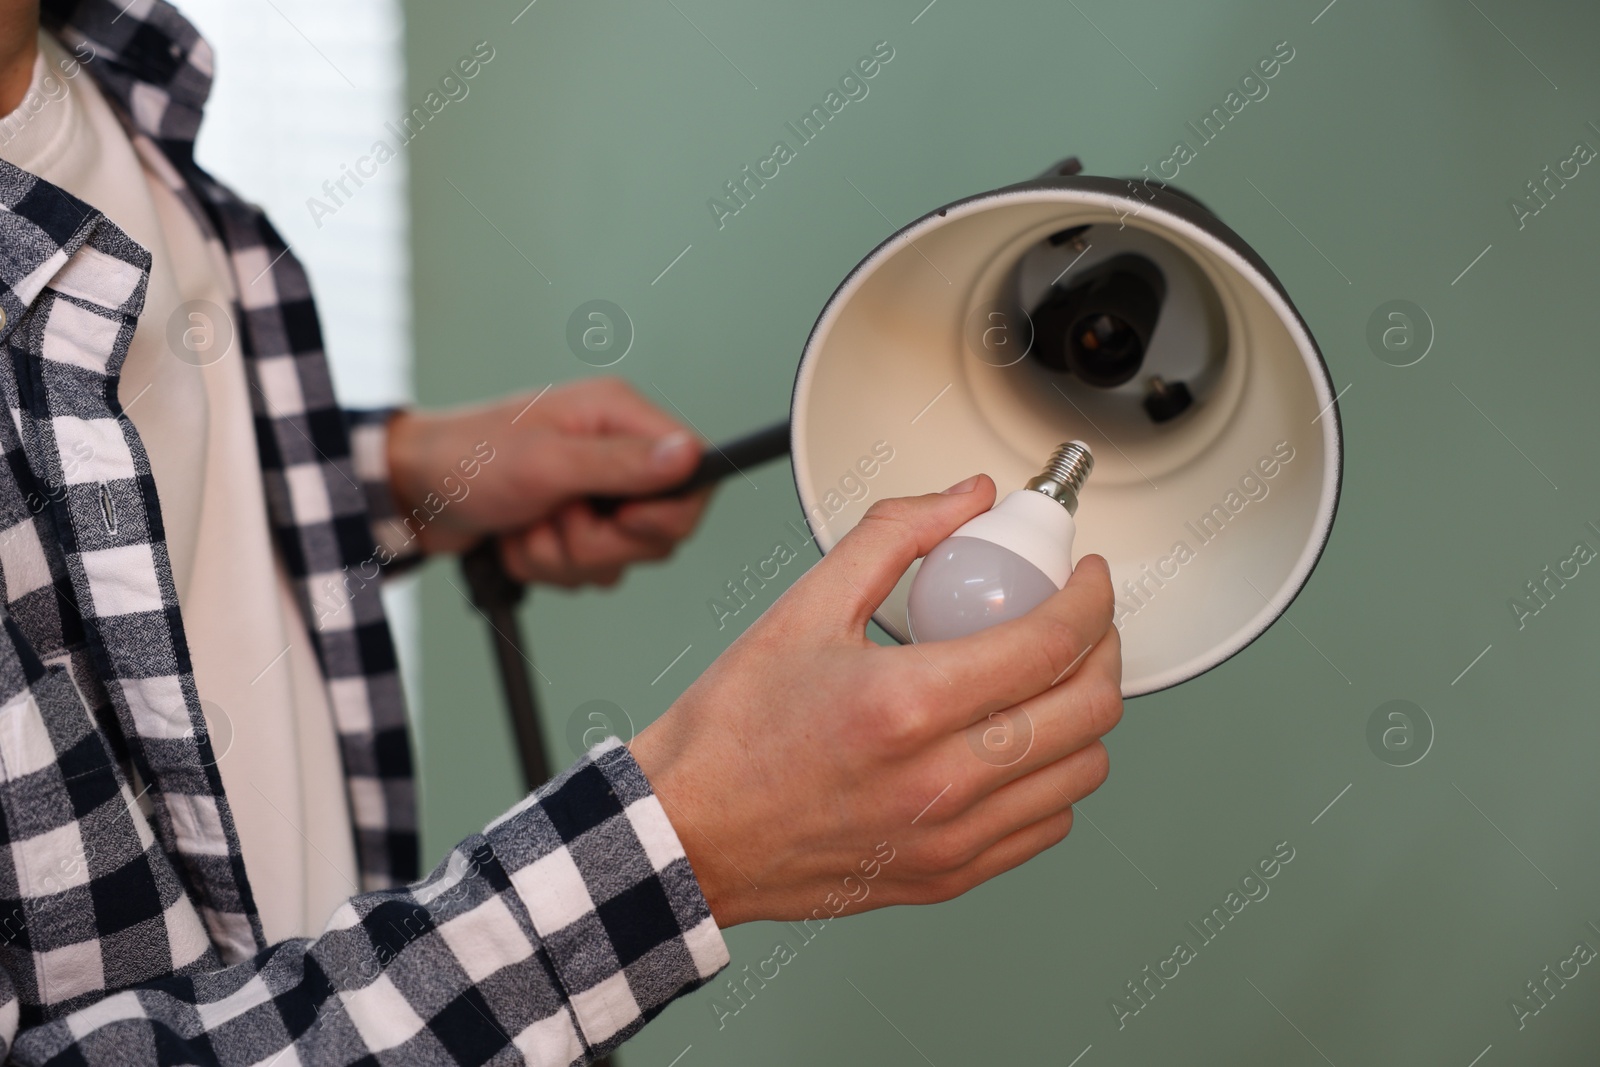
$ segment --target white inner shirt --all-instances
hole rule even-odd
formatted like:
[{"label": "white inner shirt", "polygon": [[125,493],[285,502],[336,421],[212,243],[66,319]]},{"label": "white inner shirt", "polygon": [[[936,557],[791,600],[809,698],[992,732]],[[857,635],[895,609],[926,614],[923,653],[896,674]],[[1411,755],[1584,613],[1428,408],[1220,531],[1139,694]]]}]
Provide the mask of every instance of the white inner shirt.
[{"label": "white inner shirt", "polygon": [[[330,706],[309,634],[269,528],[247,381],[233,316],[233,282],[227,265],[180,199],[142,163],[121,123],[89,75],[43,30],[30,88],[20,107],[0,121],[0,157],[64,189],[101,211],[153,255],[147,296],[121,376],[118,399],[143,440],[152,466],[196,682],[240,839],[247,871],[268,940],[316,934],[343,899],[357,892],[357,870],[347,797]],[[225,353],[195,352],[168,341],[190,327],[234,338]],[[206,301],[211,308],[182,307],[189,301]]]}]

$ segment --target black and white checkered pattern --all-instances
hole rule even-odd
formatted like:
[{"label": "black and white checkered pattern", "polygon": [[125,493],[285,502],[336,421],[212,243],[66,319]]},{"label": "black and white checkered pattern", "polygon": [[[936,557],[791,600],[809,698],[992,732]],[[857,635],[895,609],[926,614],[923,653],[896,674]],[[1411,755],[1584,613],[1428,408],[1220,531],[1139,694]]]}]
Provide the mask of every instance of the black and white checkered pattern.
[{"label": "black and white checkered pattern", "polygon": [[[280,943],[243,963],[220,970],[209,956],[165,979],[128,984],[68,1014],[48,1013],[40,1024],[10,963],[0,971],[0,1037],[15,1036],[7,1063],[110,1065],[268,1065],[582,1063],[617,1047],[676,997],[702,984],[727,963],[727,953],[666,814],[625,747],[612,738],[479,835],[462,842],[428,878],[407,888],[357,896],[337,911],[320,938]],[[180,893],[164,915],[171,944],[195,941],[199,924]],[[105,876],[95,873],[69,892],[97,896],[94,907],[116,908],[114,895],[95,892]],[[127,801],[126,786],[100,801],[107,810]],[[71,686],[62,685],[56,714],[67,717]],[[61,791],[60,776],[43,783],[39,792]],[[59,972],[71,976],[80,960],[69,956]],[[18,994],[23,994],[23,1029],[16,1033]],[[20,696],[43,707],[50,694]]]},{"label": "black and white checkered pattern", "polygon": [[[306,273],[263,214],[214,180],[195,164],[192,151],[213,66],[210,47],[175,9],[160,0],[50,0],[41,14],[47,26],[80,55],[93,56],[83,64],[124,116],[139,157],[184,202],[231,268],[239,341],[246,366],[270,524],[308,624],[334,709],[364,889],[378,889],[415,877],[418,864],[414,780],[397,662],[379,594],[378,570],[388,555],[375,552],[373,522],[390,514],[381,444],[354,451],[347,417],[336,401]],[[369,440],[381,436],[382,413],[361,423]]]},{"label": "black and white checkered pattern", "polygon": [[[209,48],[160,0],[46,3],[46,24],[74,46],[124,115],[140,156],[181,195],[230,262],[271,521],[313,635],[335,715],[367,893],[349,901],[320,938],[264,946],[231,816],[199,707],[148,457],[117,401],[117,378],[144,300],[150,257],[91,206],[3,162],[0,169],[0,393],[10,417],[0,420],[0,1051],[26,1063],[383,1063],[580,1062],[621,1042],[675,997],[725,966],[728,954],[669,822],[628,751],[613,740],[456,851],[426,880],[398,890],[416,862],[412,782],[403,708],[375,573],[403,562],[375,546],[373,523],[391,515],[383,463],[383,412],[351,419],[335,405],[305,275],[262,216],[197,170],[190,154],[211,69]],[[341,610],[322,611],[336,589]]]},{"label": "black and white checkered pattern", "polygon": [[[0,385],[11,418],[0,429],[0,442],[15,478],[0,485],[0,567],[20,631],[31,646],[17,657],[66,656],[92,696],[99,723],[117,740],[117,752],[146,784],[157,840],[198,892],[199,914],[224,959],[243,959],[262,942],[230,813],[211,754],[178,616],[178,600],[166,554],[148,459],[130,423],[118,417],[114,383],[145,297],[149,255],[85,205],[8,166],[0,174],[0,202],[11,208],[7,248],[50,243],[58,249],[25,275],[8,285],[7,298],[25,306],[0,333],[11,357]],[[193,963],[199,949],[175,940],[159,974]],[[51,849],[77,831],[67,824],[85,814],[75,804],[40,849]],[[55,999],[41,982],[41,1000],[51,1002],[104,986],[86,971],[70,984],[72,994]],[[28,899],[28,878],[20,878],[19,897]],[[32,866],[13,848],[19,867]]]}]

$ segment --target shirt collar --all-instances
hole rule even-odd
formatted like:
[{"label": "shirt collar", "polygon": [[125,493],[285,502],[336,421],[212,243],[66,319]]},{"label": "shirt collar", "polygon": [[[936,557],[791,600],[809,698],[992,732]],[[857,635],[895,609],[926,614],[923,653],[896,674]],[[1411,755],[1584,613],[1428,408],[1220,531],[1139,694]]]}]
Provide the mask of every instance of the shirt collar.
[{"label": "shirt collar", "polygon": [[[65,45],[137,133],[150,137],[170,159],[192,160],[194,139],[212,82],[212,50],[195,28],[164,0],[130,0],[125,8],[112,0],[42,0],[41,24]],[[0,163],[0,299],[0,343],[4,343],[44,283],[80,248],[103,219],[99,212],[72,195],[4,161]]]},{"label": "shirt collar", "polygon": [[41,23],[75,53],[106,94],[127,117],[136,131],[154,139],[168,152],[191,156],[203,109],[211,88],[214,66],[212,49],[195,27],[165,0],[132,0],[125,7],[113,0],[42,0]]}]

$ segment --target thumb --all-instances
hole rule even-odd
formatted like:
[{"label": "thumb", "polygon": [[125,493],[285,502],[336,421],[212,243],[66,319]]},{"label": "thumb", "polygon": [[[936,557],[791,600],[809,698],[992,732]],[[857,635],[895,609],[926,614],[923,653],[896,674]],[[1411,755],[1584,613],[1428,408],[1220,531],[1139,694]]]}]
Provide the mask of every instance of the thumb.
[{"label": "thumb", "polygon": [[658,438],[624,435],[566,435],[540,446],[549,476],[546,484],[556,487],[560,496],[608,495],[625,497],[653,494],[676,487],[692,474],[702,450],[698,441],[686,431],[674,431]]},{"label": "thumb", "polygon": [[801,581],[808,586],[801,594],[809,610],[821,611],[826,618],[844,619],[852,632],[859,633],[914,561],[923,556],[965,522],[992,507],[997,491],[990,477],[979,474],[940,493],[881,500],[874,504],[823,560]]}]

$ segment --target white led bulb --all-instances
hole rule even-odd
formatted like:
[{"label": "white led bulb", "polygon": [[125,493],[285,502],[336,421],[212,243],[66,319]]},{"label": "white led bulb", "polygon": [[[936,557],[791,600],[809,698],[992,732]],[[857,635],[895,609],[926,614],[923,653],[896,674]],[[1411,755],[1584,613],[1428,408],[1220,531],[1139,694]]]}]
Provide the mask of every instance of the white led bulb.
[{"label": "white led bulb", "polygon": [[914,579],[908,600],[908,627],[913,642],[958,638],[1025,614],[1064,586],[1072,571],[1072,552],[1078,495],[1094,464],[1087,444],[1075,440],[1058,447],[1042,473],[1029,481],[1026,488],[1010,493],[987,512],[968,521],[926,555]]}]

